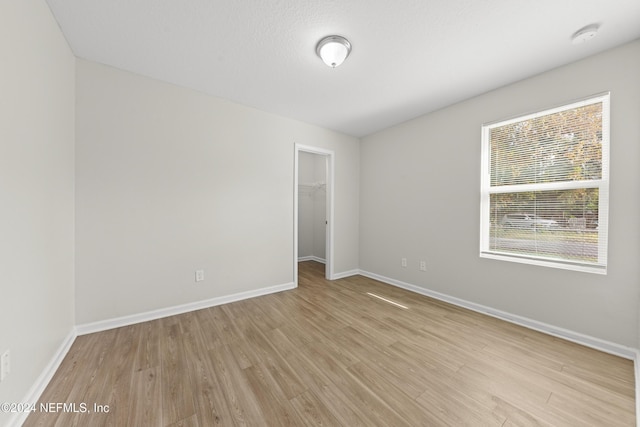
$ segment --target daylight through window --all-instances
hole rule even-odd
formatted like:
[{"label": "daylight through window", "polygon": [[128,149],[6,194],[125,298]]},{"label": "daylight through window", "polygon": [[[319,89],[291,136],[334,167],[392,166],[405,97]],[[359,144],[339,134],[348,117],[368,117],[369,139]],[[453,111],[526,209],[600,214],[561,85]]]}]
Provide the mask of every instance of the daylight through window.
[{"label": "daylight through window", "polygon": [[482,129],[482,188],[480,253],[482,257],[494,258],[605,274],[607,261],[609,117],[609,95],[605,94],[558,108],[486,125]]}]

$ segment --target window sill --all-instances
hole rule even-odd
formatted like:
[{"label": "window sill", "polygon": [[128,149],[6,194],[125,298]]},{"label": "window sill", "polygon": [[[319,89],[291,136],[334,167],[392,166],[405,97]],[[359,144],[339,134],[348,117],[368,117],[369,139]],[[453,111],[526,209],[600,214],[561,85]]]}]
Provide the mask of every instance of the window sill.
[{"label": "window sill", "polygon": [[480,252],[480,257],[485,258],[527,264],[575,271],[605,275],[607,274],[607,269],[605,265],[587,264],[576,262],[575,263],[559,260],[558,261],[547,259],[521,256],[496,252]]}]

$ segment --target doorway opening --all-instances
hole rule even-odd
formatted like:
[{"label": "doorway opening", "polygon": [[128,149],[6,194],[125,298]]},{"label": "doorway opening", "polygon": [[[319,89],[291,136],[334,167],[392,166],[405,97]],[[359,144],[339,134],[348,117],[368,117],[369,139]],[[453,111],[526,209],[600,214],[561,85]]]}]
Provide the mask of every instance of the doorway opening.
[{"label": "doorway opening", "polygon": [[333,274],[333,193],[334,155],[333,151],[303,145],[295,144],[294,199],[294,238],[293,271],[295,287],[298,287],[298,262],[310,260],[325,264],[325,279],[332,280]]}]

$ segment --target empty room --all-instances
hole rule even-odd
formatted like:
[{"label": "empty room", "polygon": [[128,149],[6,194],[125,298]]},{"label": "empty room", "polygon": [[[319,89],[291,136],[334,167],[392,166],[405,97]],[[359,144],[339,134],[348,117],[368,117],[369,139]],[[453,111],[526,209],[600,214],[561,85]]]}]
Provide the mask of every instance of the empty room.
[{"label": "empty room", "polygon": [[277,425],[372,426],[636,426],[640,322],[640,4],[637,0],[327,1],[136,0],[3,0],[0,4],[0,202],[0,426],[273,426]]}]

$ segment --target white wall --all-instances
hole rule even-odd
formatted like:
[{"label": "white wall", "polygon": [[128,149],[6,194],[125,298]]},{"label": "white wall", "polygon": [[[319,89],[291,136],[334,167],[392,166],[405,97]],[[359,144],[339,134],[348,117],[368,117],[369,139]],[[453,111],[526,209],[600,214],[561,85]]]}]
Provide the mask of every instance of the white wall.
[{"label": "white wall", "polygon": [[[390,278],[626,346],[638,346],[638,289],[640,275],[640,123],[640,40],[627,45],[488,93],[364,138],[361,146],[360,269]],[[609,262],[608,275],[604,276],[479,258],[480,160],[480,127],[484,123],[554,106],[605,91],[611,91],[611,176]],[[428,262],[428,272],[420,272],[417,264],[422,258]],[[401,268],[401,257],[408,257],[409,268]]]},{"label": "white wall", "polygon": [[326,186],[326,168],[327,158],[323,155],[300,151],[299,156],[299,194],[298,203],[299,207],[298,228],[298,258],[312,257],[318,260],[325,260],[326,254],[326,201],[327,197]]},{"label": "white wall", "polygon": [[[0,402],[22,402],[25,397],[74,326],[74,74],[75,60],[45,2],[40,0],[12,0],[0,2],[0,51],[3,55],[0,71],[0,280],[0,352],[11,349],[11,373],[0,385]],[[0,412],[0,425],[6,425],[10,414]]]},{"label": "white wall", "polygon": [[[76,174],[77,322],[83,324],[293,282],[294,142],[334,150],[336,154],[335,247],[335,269],[337,273],[358,268],[358,217],[359,141],[354,138],[88,61],[77,60]],[[194,283],[195,269],[205,269],[205,282]]]}]

